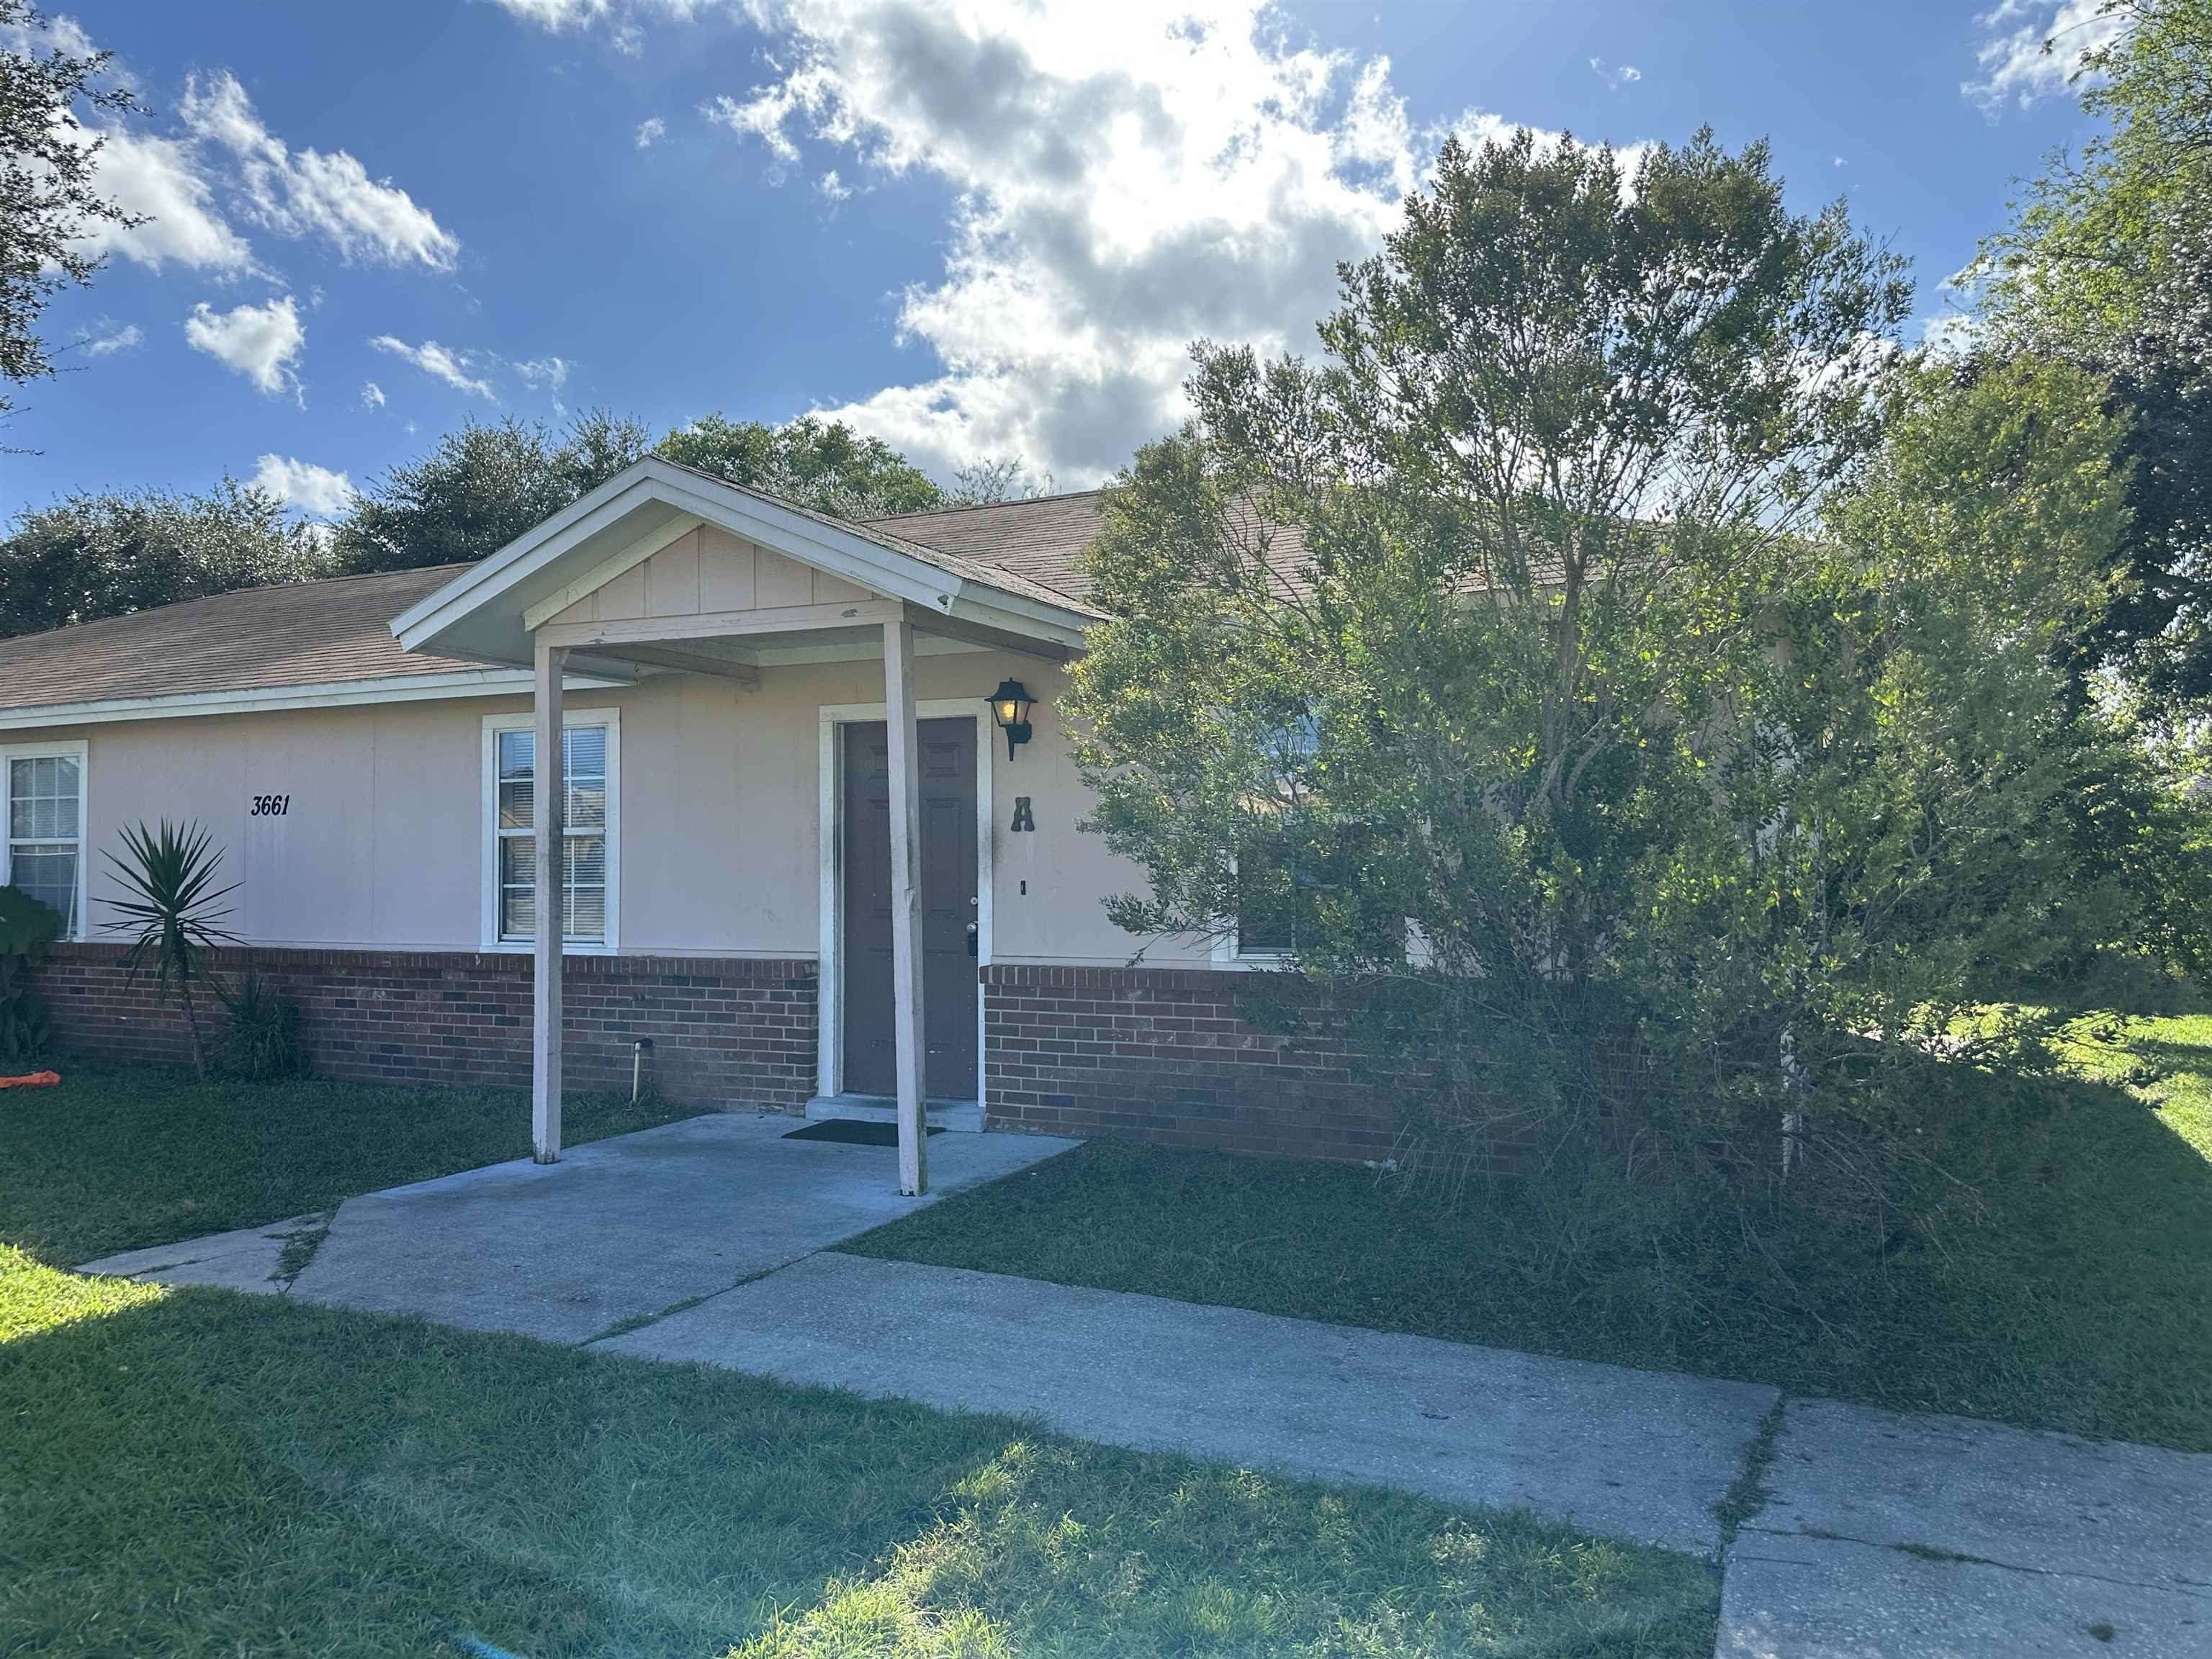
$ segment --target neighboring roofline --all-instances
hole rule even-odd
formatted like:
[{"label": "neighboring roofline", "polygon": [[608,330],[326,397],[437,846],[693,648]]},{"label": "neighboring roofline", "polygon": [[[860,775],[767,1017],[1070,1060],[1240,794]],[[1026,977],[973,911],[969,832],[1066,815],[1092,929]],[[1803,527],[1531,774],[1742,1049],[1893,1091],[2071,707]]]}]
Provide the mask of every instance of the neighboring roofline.
[{"label": "neighboring roofline", "polygon": [[[0,709],[0,732],[161,719],[357,706],[376,703],[530,695],[533,675],[525,669],[485,668],[207,692],[94,700]],[[600,675],[569,675],[566,682],[571,688],[596,689],[628,683]]]},{"label": "neighboring roofline", "polygon": [[990,502],[967,502],[878,516],[854,522],[865,525],[883,524],[913,519],[942,517],[961,513],[986,512],[1103,495],[1115,486],[1102,485],[1085,489],[1054,492]]},{"label": "neighboring roofline", "polygon": [[649,501],[698,516],[859,585],[948,617],[980,607],[1079,635],[1100,614],[1014,573],[823,515],[690,467],[649,455],[455,577],[392,620],[391,631],[404,650],[434,648],[438,635],[495,598],[543,570]]},{"label": "neighboring roofline", "polygon": [[173,600],[19,635],[0,635],[0,654],[12,647],[92,629],[112,627],[149,617],[174,613],[190,606],[216,605],[246,595],[325,588],[340,585],[385,580],[432,570],[459,570],[467,566],[469,561],[447,561],[441,563],[310,578],[298,580],[274,580]]}]

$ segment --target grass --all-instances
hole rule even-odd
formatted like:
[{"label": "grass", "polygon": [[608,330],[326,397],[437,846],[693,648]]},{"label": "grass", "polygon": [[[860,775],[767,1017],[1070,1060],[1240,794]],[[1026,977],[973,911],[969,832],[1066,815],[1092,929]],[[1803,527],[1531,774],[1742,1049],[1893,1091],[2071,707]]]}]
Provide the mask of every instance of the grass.
[{"label": "grass", "polygon": [[[527,1093],[500,1090],[410,1090],[319,1080],[254,1083],[220,1078],[201,1082],[182,1067],[64,1062],[58,1088],[0,1091],[0,1238],[58,1266],[328,1208],[347,1195],[528,1155],[531,1114]],[[564,1102],[564,1141],[573,1145],[690,1115],[693,1109],[647,1102],[635,1109],[623,1097],[570,1095]]]},{"label": "grass", "polygon": [[613,1653],[782,1659],[1125,1654],[1682,1656],[1710,1653],[1718,1599],[1713,1567],[1670,1553],[1593,1540],[1521,1514],[1468,1514],[1393,1493],[1343,1491],[1066,1441],[1020,1425],[279,1301],[82,1279],[0,1249],[0,1654],[169,1656],[460,1654],[463,1636],[533,1659]]},{"label": "grass", "polygon": [[1370,1171],[1096,1142],[990,1187],[956,1197],[840,1248],[854,1251],[1637,1365],[1771,1381],[1795,1391],[2212,1451],[2212,1015],[2132,1020],[2116,1034],[2108,1017],[2083,1018],[2070,1027],[2076,1082],[2057,1085],[2049,1118],[1984,1150],[1984,1219],[1954,1233],[1948,1254],[1911,1244],[1872,1277],[1860,1271],[1808,1279],[1798,1306],[1722,1294],[1698,1299],[1699,1317],[1682,1318],[1662,1294],[1667,1275],[1711,1271],[1711,1264],[1613,1261],[1600,1273],[1566,1267],[1590,1243],[1502,1194],[1450,1208]]},{"label": "grass", "polygon": [[[1510,1656],[1680,1659],[1710,1653],[1718,1614],[1718,1573],[1707,1561],[1593,1539],[1520,1513],[1469,1512],[1381,1491],[1347,1491],[1068,1441],[1010,1419],[964,1415],[282,1300],[82,1277],[54,1264],[185,1234],[326,1208],[344,1194],[526,1151],[527,1103],[514,1094],[428,1095],[326,1084],[201,1085],[172,1070],[75,1067],[62,1090],[1,1098],[0,1370],[0,1656],[522,1655],[770,1659],[1000,1659],[1110,1654]],[[622,1132],[669,1115],[571,1100],[574,1138]]]}]

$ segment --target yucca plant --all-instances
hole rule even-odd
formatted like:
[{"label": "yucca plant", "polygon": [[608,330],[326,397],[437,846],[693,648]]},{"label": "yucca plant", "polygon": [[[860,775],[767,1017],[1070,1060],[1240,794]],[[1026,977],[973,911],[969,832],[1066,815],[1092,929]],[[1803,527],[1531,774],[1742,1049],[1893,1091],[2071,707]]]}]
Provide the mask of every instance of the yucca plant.
[{"label": "yucca plant", "polygon": [[132,936],[122,963],[131,977],[150,964],[161,994],[166,998],[173,983],[185,1018],[196,1072],[204,1079],[208,1070],[197,1016],[194,988],[206,975],[205,952],[236,937],[217,925],[229,912],[216,906],[236,885],[214,886],[222,855],[208,830],[196,823],[177,828],[164,819],[155,832],[142,823],[123,829],[124,857],[108,852],[106,857],[127,890],[126,896],[110,901],[118,918],[103,924],[107,930]]}]

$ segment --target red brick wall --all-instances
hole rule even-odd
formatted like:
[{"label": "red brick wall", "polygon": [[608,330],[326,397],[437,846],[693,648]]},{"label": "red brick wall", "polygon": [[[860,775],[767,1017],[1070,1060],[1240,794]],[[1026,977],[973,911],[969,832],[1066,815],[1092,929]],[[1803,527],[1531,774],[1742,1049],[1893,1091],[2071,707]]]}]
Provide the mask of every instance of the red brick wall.
[{"label": "red brick wall", "polygon": [[[1357,1160],[1389,1157],[1396,1127],[1389,1102],[1352,1081],[1340,1056],[1247,1025],[1235,1010],[1236,974],[1209,970],[1002,966],[984,969],[988,1118],[993,1127],[1066,1134],[1118,1136],[1244,1153]],[[575,1089],[627,1090],[635,1039],[653,1038],[654,1076],[667,1096],[687,1103],[799,1108],[815,1092],[817,972],[812,961],[572,956],[563,975],[566,1075]],[[251,968],[301,1009],[304,1035],[318,1075],[383,1084],[528,1086],[532,963],[526,954],[252,949],[215,952],[215,969],[228,979]],[[156,998],[150,978],[125,979],[118,945],[57,945],[40,972],[40,986],[64,1048],[181,1062],[189,1054],[181,1012]],[[223,1029],[219,1006],[202,1023],[210,1036]]]},{"label": "red brick wall", "polygon": [[[628,1091],[635,1038],[653,1039],[653,1074],[668,1097],[692,1104],[800,1107],[813,1094],[816,1074],[816,967],[812,961],[571,956],[563,972],[565,1069],[571,1087]],[[532,962],[526,954],[252,949],[215,952],[216,970],[228,979],[250,968],[301,1009],[304,1036],[318,1075],[363,1081],[419,1085],[529,1085]],[[120,945],[89,943],[57,945],[39,973],[39,985],[64,1048],[172,1061],[189,1057],[184,1019],[174,1001],[161,1002],[148,975],[129,981],[119,964]],[[202,1022],[203,1033],[220,1033],[224,1018],[218,1006]]]},{"label": "red brick wall", "polygon": [[987,1111],[992,1124],[1056,1133],[1132,1137],[1170,1146],[1219,1148],[1236,1152],[1340,1159],[1379,1159],[1391,1155],[1396,1124],[1389,1102],[1352,1081],[1340,1055],[1255,1029],[1237,1015],[1235,972],[1166,969],[995,966],[985,969]]}]

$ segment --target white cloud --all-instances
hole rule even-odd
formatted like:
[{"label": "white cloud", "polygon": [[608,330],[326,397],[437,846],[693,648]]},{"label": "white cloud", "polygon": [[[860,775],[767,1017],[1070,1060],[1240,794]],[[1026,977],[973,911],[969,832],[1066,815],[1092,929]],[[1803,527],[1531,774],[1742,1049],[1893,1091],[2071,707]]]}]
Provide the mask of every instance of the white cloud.
[{"label": "white cloud", "polygon": [[2009,100],[2025,107],[2041,98],[2066,94],[2084,56],[2113,43],[2132,25],[2124,9],[2113,10],[2102,0],[2005,0],[1975,20],[1987,38],[1976,54],[1984,78],[1961,83],[1961,92],[1991,112]]},{"label": "white cloud", "polygon": [[532,390],[558,390],[565,385],[570,367],[562,357],[553,356],[543,359],[514,362],[511,366],[526,386]]},{"label": "white cloud", "polygon": [[1949,359],[1966,356],[1979,344],[1984,325],[1973,313],[1954,309],[1947,309],[1922,319],[1922,346],[1936,357]]},{"label": "white cloud", "polygon": [[[78,130],[82,142],[100,145],[95,167],[97,187],[138,224],[129,228],[107,220],[88,222],[80,240],[94,255],[118,254],[156,271],[170,262],[227,276],[264,274],[247,240],[230,222],[228,208],[289,239],[320,234],[344,257],[452,268],[459,243],[399,186],[369,177],[364,166],[346,151],[294,150],[262,125],[235,76],[220,70],[204,83],[191,78],[179,108],[180,124],[167,135],[90,123]],[[54,42],[80,53],[96,48],[74,21],[60,17],[47,26]]]},{"label": "white cloud", "polygon": [[364,382],[361,398],[363,407],[374,409],[385,407],[387,398],[380,386],[374,380]]},{"label": "white cloud", "polygon": [[1609,70],[1602,58],[1592,57],[1588,61],[1592,72],[1615,89],[1623,85],[1640,82],[1643,77],[1641,70],[1633,65],[1623,64]]},{"label": "white cloud", "polygon": [[610,9],[605,0],[496,0],[502,8],[514,15],[555,31],[583,25],[605,15]]},{"label": "white cloud", "polygon": [[653,117],[639,124],[635,131],[635,145],[640,150],[647,149],[665,136],[666,130],[665,120],[659,117]]},{"label": "white cloud", "polygon": [[[773,173],[806,168],[820,190],[851,188],[856,167],[948,185],[957,202],[944,273],[900,295],[899,335],[933,352],[938,369],[822,413],[852,420],[941,471],[980,458],[1018,454],[1068,484],[1096,481],[1182,416],[1188,342],[1201,337],[1251,342],[1263,350],[1314,349],[1313,325],[1336,301],[1335,264],[1370,254],[1400,217],[1401,200],[1432,161],[1437,132],[1416,131],[1392,87],[1388,60],[1299,47],[1267,0],[1139,0],[1105,8],[1086,0],[976,0],[956,9],[918,0],[751,0],[755,18],[771,36],[768,80],[708,103],[708,118],[763,146]],[[1470,114],[1462,125],[1478,135],[1505,128],[1497,118]]]},{"label": "white cloud", "polygon": [[451,270],[460,244],[404,190],[386,179],[372,179],[361,162],[346,151],[294,150],[262,125],[240,83],[228,72],[217,72],[204,86],[197,76],[188,82],[180,112],[191,135],[228,152],[235,162],[239,186],[249,213],[258,222],[289,239],[317,233],[329,240],[346,260],[365,259],[398,265],[416,261],[437,270]]},{"label": "white cloud", "polygon": [[248,275],[256,269],[251,246],[231,226],[216,203],[214,185],[194,143],[113,128],[89,127],[88,136],[102,141],[95,165],[97,187],[126,214],[145,221],[128,228],[112,221],[91,221],[79,240],[94,256],[114,253],[157,272],[168,262],[224,276]]},{"label": "white cloud", "polygon": [[117,325],[112,319],[102,317],[94,329],[79,331],[85,354],[93,357],[104,356],[134,348],[143,342],[143,333],[136,325]]},{"label": "white cloud", "polygon": [[826,199],[833,203],[842,202],[849,198],[853,192],[850,187],[843,183],[837,170],[832,168],[826,171],[816,182],[816,188]]},{"label": "white cloud", "polygon": [[369,341],[374,349],[396,356],[458,390],[491,399],[495,395],[488,380],[468,373],[475,365],[471,353],[453,351],[432,339],[415,347],[392,335],[382,335]]},{"label": "white cloud", "polygon": [[[0,43],[10,50],[41,58],[56,50],[75,58],[89,57],[99,50],[76,19],[64,15],[52,15],[32,14],[33,21],[16,21],[0,26]],[[117,67],[111,62],[107,72],[112,77]]]},{"label": "white cloud", "polygon": [[314,518],[326,520],[337,517],[347,509],[353,489],[346,473],[275,453],[264,453],[258,458],[258,466],[251,483]]},{"label": "white cloud", "polygon": [[186,340],[193,349],[209,354],[235,372],[243,374],[267,395],[276,395],[289,388],[299,393],[295,365],[304,348],[305,334],[293,296],[288,295],[258,306],[246,304],[219,314],[203,301],[184,323]]}]

